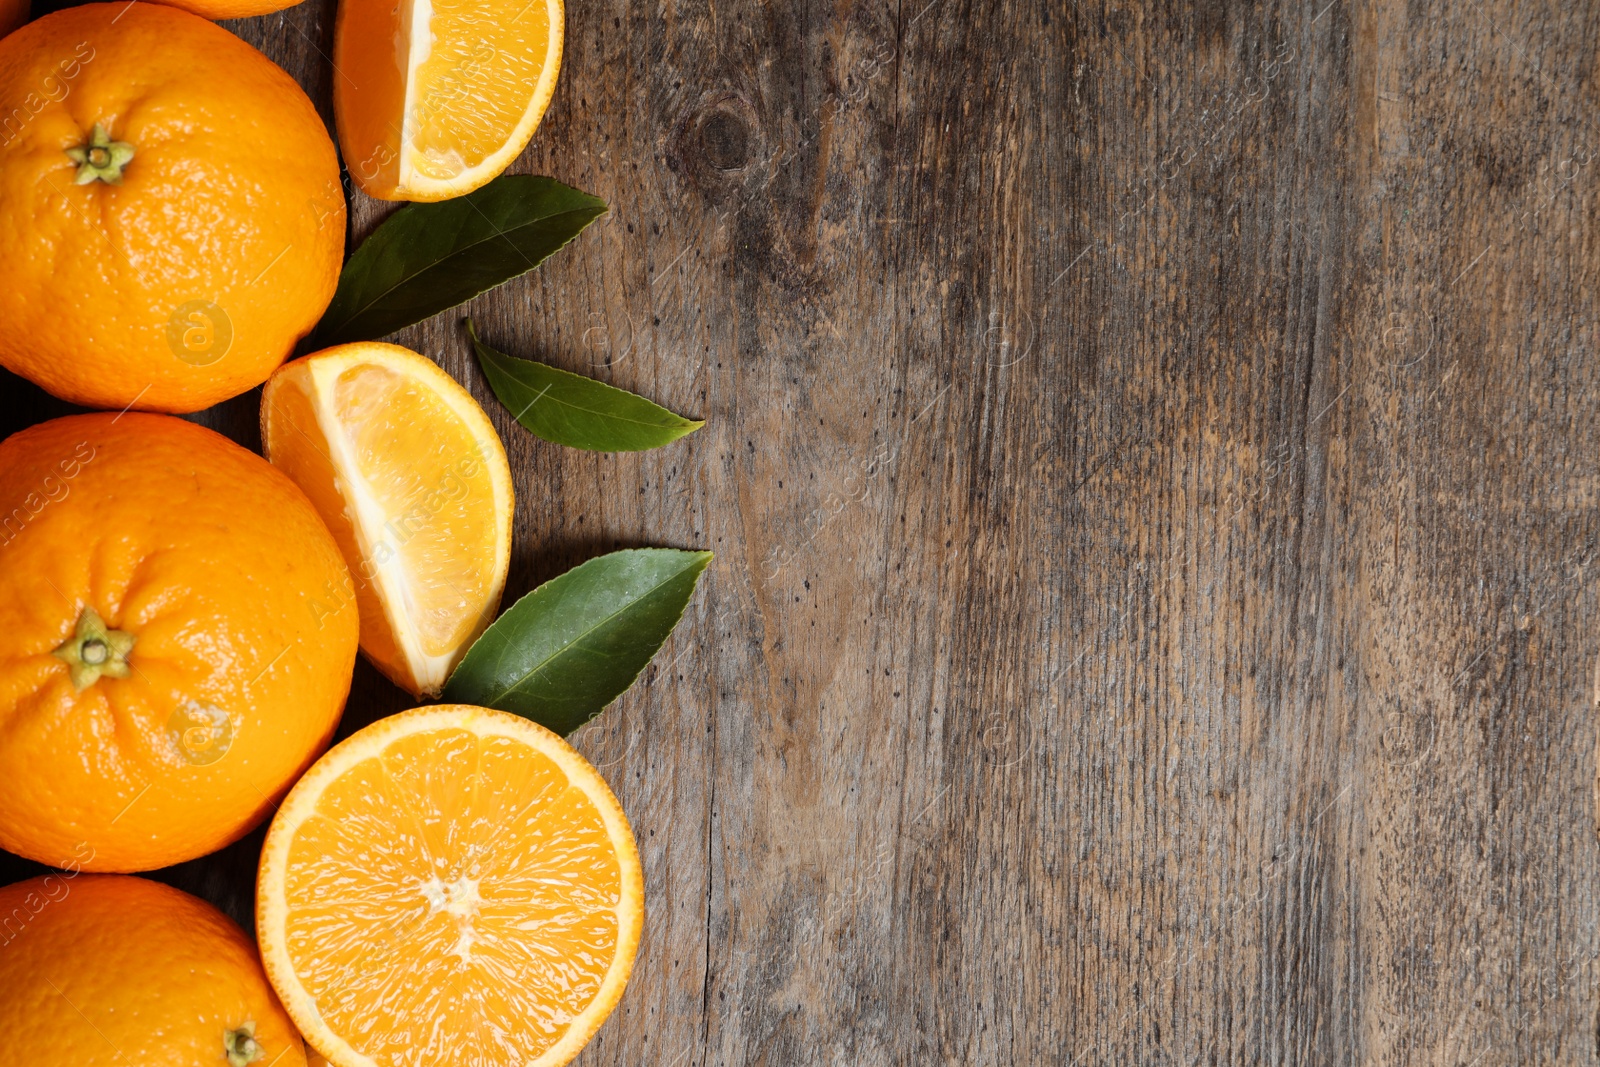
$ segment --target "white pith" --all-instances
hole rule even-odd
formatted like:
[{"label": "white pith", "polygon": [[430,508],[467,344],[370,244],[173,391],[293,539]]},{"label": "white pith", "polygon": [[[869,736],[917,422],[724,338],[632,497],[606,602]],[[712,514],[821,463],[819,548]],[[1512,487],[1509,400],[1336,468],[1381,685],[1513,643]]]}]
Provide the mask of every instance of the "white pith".
[{"label": "white pith", "polygon": [[416,105],[419,89],[417,71],[431,54],[433,37],[431,26],[433,9],[431,0],[401,0],[403,7],[403,23],[407,46],[407,67],[399,165],[399,185],[403,189],[408,187],[413,178],[412,147],[417,135]]},{"label": "white pith", "polygon": [[458,938],[452,952],[463,961],[471,959],[471,948],[478,937],[472,922],[483,899],[478,891],[478,880],[464,875],[451,882],[446,882],[437,876],[431,877],[422,883],[419,891],[430,907],[430,913],[445,912],[458,920]]}]

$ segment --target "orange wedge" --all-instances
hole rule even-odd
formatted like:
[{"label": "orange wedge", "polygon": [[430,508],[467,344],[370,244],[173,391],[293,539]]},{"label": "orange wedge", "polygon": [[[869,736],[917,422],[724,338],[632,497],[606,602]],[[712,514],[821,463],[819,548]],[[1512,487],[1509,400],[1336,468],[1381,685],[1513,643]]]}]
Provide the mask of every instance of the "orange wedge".
[{"label": "orange wedge", "polygon": [[643,884],[635,840],[622,810],[598,772],[558,736],[516,715],[459,705],[441,705],[401,713],[363,729],[322,757],[286,797],[264,843],[258,884],[257,925],[265,972],[306,1041],[336,1067],[559,1067],[577,1054],[620,1000],[638,946],[643,918]]},{"label": "orange wedge", "polygon": [[360,649],[391,680],[414,695],[437,695],[472,641],[486,628],[499,604],[509,564],[513,493],[507,457],[493,426],[472,396],[432,361],[397,345],[361,343],[331,348],[284,365],[269,379],[262,399],[262,441],[267,458],[300,486],[332,531],[354,579],[354,590],[327,590],[327,610],[337,609],[339,597],[353,594],[360,613]]},{"label": "orange wedge", "polygon": [[563,0],[340,0],[334,44],[334,108],[340,143],[348,170],[366,194],[386,200],[436,201],[469,193],[501,173],[526,146],[551,100],[563,53]]}]

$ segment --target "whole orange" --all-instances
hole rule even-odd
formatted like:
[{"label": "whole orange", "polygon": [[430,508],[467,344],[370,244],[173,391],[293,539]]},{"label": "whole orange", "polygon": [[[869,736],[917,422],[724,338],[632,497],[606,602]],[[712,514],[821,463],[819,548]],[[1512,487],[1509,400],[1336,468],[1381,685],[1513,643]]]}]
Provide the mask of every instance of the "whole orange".
[{"label": "whole orange", "polygon": [[333,295],[344,249],[345,210],[336,154],[325,127],[304,92],[286,73],[227,30],[171,6],[115,3],[73,7],[42,17],[0,41],[0,286],[0,363],[64,399],[97,408],[195,411],[259,385],[313,327]]},{"label": "whole orange", "polygon": [[0,442],[0,784],[0,847],[57,867],[75,859],[87,870],[142,871],[197,857],[239,838],[272,811],[274,802],[325,746],[337,724],[351,679],[359,626],[351,579],[333,538],[299,488],[266,461],[209,430],[166,415],[97,413],[52,420]]},{"label": "whole orange", "polygon": [[186,1065],[306,1067],[304,1046],[266,980],[253,944],[238,926],[211,905],[170,887],[135,877],[68,873],[51,875],[0,888],[0,1028],[6,1034],[4,1062],[19,1065],[72,1064],[76,1067],[129,1067],[161,1064]]}]

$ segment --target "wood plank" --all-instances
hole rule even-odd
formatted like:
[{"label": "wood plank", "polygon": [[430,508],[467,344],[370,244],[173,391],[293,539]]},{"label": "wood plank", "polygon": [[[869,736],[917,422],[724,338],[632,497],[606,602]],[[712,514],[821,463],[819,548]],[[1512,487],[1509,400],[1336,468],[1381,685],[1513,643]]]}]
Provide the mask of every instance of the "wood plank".
[{"label": "wood plank", "polygon": [[[632,987],[581,1063],[1348,1063],[1595,1063],[1600,854],[1594,828],[1600,366],[1595,326],[1595,9],[1520,0],[1178,6],[961,0],[643,7],[601,0],[569,10],[566,66],[553,108],[517,171],[549,174],[606,197],[612,214],[536,273],[463,308],[497,348],[593,374],[710,421],[696,436],[656,453],[597,457],[532,440],[491,397],[452,314],[400,334],[474,390],[508,444],[520,502],[509,599],[598,551],[647,543],[714,548],[718,556],[685,622],[643,682],[575,740],[613,781],[643,846],[650,921]],[[295,73],[330,119],[332,0],[229,26]],[[256,834],[221,854],[162,874],[248,919]],[[362,665],[344,730],[405,706],[406,699]],[[11,379],[0,394],[6,432],[68,409]],[[253,446],[257,393],[198,417]],[[364,235],[389,209],[357,195],[352,230]]]}]

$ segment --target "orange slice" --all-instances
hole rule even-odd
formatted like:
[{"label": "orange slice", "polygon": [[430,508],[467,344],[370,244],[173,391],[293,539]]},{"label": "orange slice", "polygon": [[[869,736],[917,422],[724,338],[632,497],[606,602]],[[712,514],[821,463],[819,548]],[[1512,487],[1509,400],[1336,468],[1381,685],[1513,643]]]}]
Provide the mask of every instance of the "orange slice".
[{"label": "orange slice", "polygon": [[334,107],[341,147],[350,173],[368,195],[389,200],[436,201],[469,193],[501,173],[526,146],[551,100],[563,53],[563,0],[340,0],[334,44]]},{"label": "orange slice", "polygon": [[257,926],[266,974],[301,1034],[335,1067],[557,1067],[568,1062],[592,1036],[623,994],[644,921],[642,876],[633,834],[617,801],[597,771],[558,736],[518,716],[467,706],[441,704],[382,719],[329,751],[287,795],[264,843],[258,885]]},{"label": "orange slice", "polygon": [[395,683],[415,695],[437,695],[472,641],[486,628],[499,604],[509,563],[513,492],[505,451],[492,425],[472,396],[429,359],[393,344],[362,343],[335,347],[284,365],[268,381],[262,400],[262,441],[267,458],[300,485],[333,533],[354,579],[354,590],[327,590],[328,611],[353,592],[360,615],[360,646],[368,658]]}]

